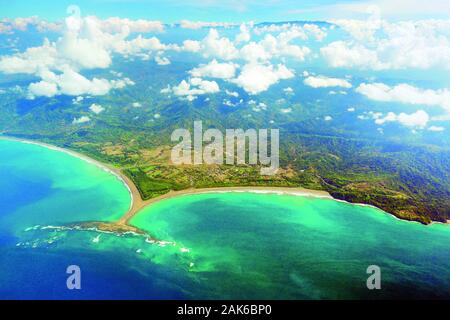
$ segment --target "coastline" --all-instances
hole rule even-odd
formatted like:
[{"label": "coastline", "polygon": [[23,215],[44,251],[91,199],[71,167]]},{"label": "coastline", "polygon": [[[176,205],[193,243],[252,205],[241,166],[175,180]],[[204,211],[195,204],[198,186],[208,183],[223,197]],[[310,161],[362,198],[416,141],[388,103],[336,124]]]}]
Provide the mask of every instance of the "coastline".
[{"label": "coastline", "polygon": [[[379,210],[401,221],[416,222],[398,218],[394,215],[372,205],[361,203],[352,203],[347,201],[334,198],[327,191],[307,189],[300,187],[278,187],[248,186],[201,188],[191,188],[178,191],[170,191],[167,193],[151,199],[143,200],[139,191],[134,182],[119,169],[91,158],[85,155],[69,149],[66,149],[42,142],[2,135],[0,133],[0,140],[7,140],[36,145],[71,155],[96,166],[112,174],[124,184],[130,194],[131,202],[128,210],[122,216],[119,220],[107,223],[103,222],[91,222],[84,225],[95,226],[100,229],[106,231],[135,232],[140,230],[129,224],[130,220],[145,208],[157,202],[168,199],[180,196],[207,193],[219,193],[242,192],[260,193],[281,194],[297,196],[305,196],[329,199],[336,201],[354,205],[371,207]],[[450,226],[450,219],[446,223],[433,221],[428,225],[437,224],[441,224]]]},{"label": "coastline", "polygon": [[200,188],[193,188],[176,191],[171,191],[163,195],[147,200],[143,200],[134,182],[119,169],[91,158],[78,152],[66,149],[42,142],[8,136],[0,135],[0,140],[14,141],[23,143],[36,145],[71,155],[94,165],[116,176],[127,188],[131,198],[130,206],[127,212],[117,221],[112,223],[123,227],[128,226],[131,219],[143,209],[152,204],[163,200],[179,196],[204,193],[227,192],[247,192],[281,194],[286,194],[318,197],[332,199],[336,200],[329,193],[325,191],[307,189],[299,187],[262,187],[258,186],[228,187]]}]

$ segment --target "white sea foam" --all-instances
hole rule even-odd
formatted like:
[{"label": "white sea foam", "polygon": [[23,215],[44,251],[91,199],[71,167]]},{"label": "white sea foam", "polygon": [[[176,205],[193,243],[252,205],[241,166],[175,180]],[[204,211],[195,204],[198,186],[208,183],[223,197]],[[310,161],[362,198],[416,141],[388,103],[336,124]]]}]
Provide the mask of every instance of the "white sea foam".
[{"label": "white sea foam", "polygon": [[157,241],[158,245],[162,247],[169,245],[176,246],[176,243],[175,242],[167,241]]},{"label": "white sea foam", "polygon": [[41,226],[39,225],[38,225],[31,227],[27,227],[24,231],[26,232],[39,229]]}]

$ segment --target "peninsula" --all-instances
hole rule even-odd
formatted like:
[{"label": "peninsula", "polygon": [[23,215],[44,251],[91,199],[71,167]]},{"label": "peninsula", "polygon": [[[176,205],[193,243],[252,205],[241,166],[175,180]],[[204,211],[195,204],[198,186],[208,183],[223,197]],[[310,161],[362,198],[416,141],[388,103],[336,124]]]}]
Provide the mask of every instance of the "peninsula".
[{"label": "peninsula", "polygon": [[[91,163],[113,174],[124,183],[131,195],[131,202],[129,210],[116,222],[86,222],[81,225],[87,228],[96,228],[100,230],[121,233],[128,232],[143,233],[143,231],[131,225],[130,220],[144,208],[156,202],[178,196],[200,193],[217,192],[250,192],[279,193],[327,198],[347,201],[351,203],[375,206],[394,215],[400,219],[413,220],[426,224],[433,221],[428,219],[420,219],[414,216],[404,215],[404,211],[388,210],[388,206],[378,205],[374,200],[381,195],[373,194],[371,198],[369,193],[367,196],[370,201],[358,201],[360,198],[345,198],[337,191],[332,188],[330,193],[326,187],[330,185],[324,179],[320,179],[323,183],[317,185],[318,190],[302,187],[292,179],[280,179],[280,175],[269,181],[255,181],[243,180],[247,184],[236,182],[218,182],[219,187],[213,184],[204,187],[193,184],[189,186],[176,184],[167,179],[167,185],[156,191],[152,188],[150,193],[146,181],[142,182],[142,168],[114,166],[73,150],[52,145],[44,142],[7,136],[0,136],[0,139],[6,139],[35,144],[72,155]],[[220,167],[190,166],[180,166],[182,170],[196,170],[191,173],[194,178],[201,173],[206,176],[208,169],[210,175],[214,176],[223,172]],[[385,199],[404,200],[405,195],[398,194],[385,194]],[[282,178],[293,176],[292,169],[288,167],[280,170]],[[161,166],[149,166],[145,169],[161,173]],[[248,174],[248,168],[236,167],[235,170],[240,173]],[[304,183],[309,187],[316,185],[309,183]],[[254,166],[253,171],[258,172],[258,168]],[[362,190],[369,186],[361,185]],[[441,222],[448,223],[447,219]],[[173,189],[166,186],[174,186]],[[225,171],[231,169],[226,167]]]}]

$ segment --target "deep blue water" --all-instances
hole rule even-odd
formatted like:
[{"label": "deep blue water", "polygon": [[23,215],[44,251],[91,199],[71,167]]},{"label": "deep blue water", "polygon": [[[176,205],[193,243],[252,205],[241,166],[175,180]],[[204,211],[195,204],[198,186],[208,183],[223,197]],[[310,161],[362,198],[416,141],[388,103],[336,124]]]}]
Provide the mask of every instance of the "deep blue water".
[{"label": "deep blue water", "polygon": [[[94,231],[73,230],[72,223],[82,221],[117,220],[129,207],[130,197],[126,188],[116,177],[87,162],[64,153],[29,144],[0,140],[0,299],[256,299],[343,299],[414,298],[450,298],[450,249],[450,227],[443,225],[424,226],[399,220],[377,209],[352,205],[327,199],[283,195],[214,193],[179,197],[162,201],[144,210],[131,221],[159,240],[152,243],[146,236],[105,234]],[[382,291],[369,291],[366,287],[366,267],[375,263],[382,268]],[[81,268],[81,290],[68,290],[66,268],[75,264]]]}]

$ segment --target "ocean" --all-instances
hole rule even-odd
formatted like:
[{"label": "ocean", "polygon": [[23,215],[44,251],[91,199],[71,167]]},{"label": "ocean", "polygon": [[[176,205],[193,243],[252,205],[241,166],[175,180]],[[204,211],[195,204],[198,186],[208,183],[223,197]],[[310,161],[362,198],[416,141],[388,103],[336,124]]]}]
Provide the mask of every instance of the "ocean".
[{"label": "ocean", "polygon": [[[128,210],[131,198],[127,188],[117,177],[93,164],[68,154],[36,145],[0,139],[0,299],[375,299],[398,298],[450,298],[450,226],[440,224],[424,225],[400,220],[378,209],[315,197],[245,192],[210,193],[181,196],[160,201],[146,208],[131,220],[131,224],[146,231],[151,237],[133,234],[120,235],[92,230],[80,230],[73,226],[84,221],[115,221]],[[65,282],[70,275],[65,272],[69,265],[78,265],[81,271],[81,290],[69,290]],[[366,285],[368,266],[379,266],[381,273],[381,290],[369,290]]]}]

